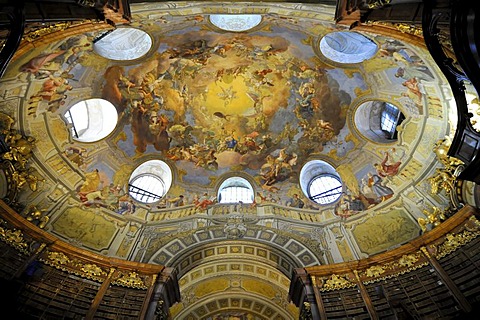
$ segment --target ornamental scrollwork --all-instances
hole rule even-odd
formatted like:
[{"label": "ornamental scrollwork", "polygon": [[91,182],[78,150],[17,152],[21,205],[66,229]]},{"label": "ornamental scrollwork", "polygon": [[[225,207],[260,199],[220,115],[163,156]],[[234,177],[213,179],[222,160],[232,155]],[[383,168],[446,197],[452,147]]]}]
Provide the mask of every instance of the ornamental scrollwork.
[{"label": "ornamental scrollwork", "polygon": [[336,290],[354,287],[356,285],[355,283],[348,280],[346,275],[342,276],[336,275],[337,274],[332,274],[329,278],[325,279],[317,279],[321,281],[319,281],[320,286],[319,290],[322,291],[327,291]]},{"label": "ornamental scrollwork", "polygon": [[442,140],[437,141],[433,149],[439,162],[444,166],[435,169],[435,172],[428,180],[431,186],[431,194],[439,194],[442,190],[449,197],[452,204],[453,210],[462,207],[455,193],[455,189],[456,181],[458,176],[464,168],[463,162],[460,160],[450,156],[447,154],[451,143],[446,139]]},{"label": "ornamental scrollwork", "polygon": [[53,266],[58,266],[65,265],[71,262],[69,258],[64,253],[58,252],[48,252],[48,256],[47,254],[48,260],[45,261],[45,262]]},{"label": "ornamental scrollwork", "polygon": [[464,230],[462,232],[455,234],[450,233],[446,235],[446,239],[442,244],[438,246],[438,250],[437,259],[441,258],[456,250],[460,247],[466,244],[480,235],[480,231],[478,230],[474,231]]},{"label": "ornamental scrollwork", "polygon": [[13,203],[19,192],[28,186],[33,193],[37,190],[39,183],[45,181],[36,168],[27,166],[28,161],[32,158],[36,140],[32,137],[23,135],[13,128],[14,120],[12,117],[0,112],[0,152],[1,168],[5,173],[7,180],[9,189],[6,201],[9,204]]},{"label": "ornamental scrollwork", "polygon": [[23,237],[23,233],[19,230],[13,230],[2,228],[0,226],[0,239],[17,250],[23,253],[28,254],[29,250],[28,251],[29,246],[27,242],[25,241]]},{"label": "ornamental scrollwork", "polygon": [[301,308],[301,310],[299,318],[301,320],[312,320],[313,318],[311,310],[311,304],[308,302],[304,302],[303,304],[303,308]]},{"label": "ornamental scrollwork", "polygon": [[364,284],[367,284],[386,279],[396,276],[396,275],[406,273],[419,268],[427,264],[428,263],[423,256],[419,250],[410,254],[404,255],[397,260],[390,262],[382,264],[370,266],[369,268],[360,272],[361,277]]},{"label": "ornamental scrollwork", "polygon": [[366,2],[369,9],[379,9],[389,4],[390,4],[391,0],[370,0]]},{"label": "ornamental scrollwork", "polygon": [[80,269],[83,273],[86,278],[93,279],[106,276],[107,274],[103,269],[94,264],[84,264]]},{"label": "ornamental scrollwork", "polygon": [[373,265],[375,266],[372,266],[365,271],[366,276],[369,277],[378,277],[384,273],[385,273],[385,269],[383,266],[377,265]]},{"label": "ornamental scrollwork", "polygon": [[418,260],[418,256],[417,258],[414,254],[411,254],[407,255],[403,255],[398,261],[398,265],[401,267],[412,267]]},{"label": "ornamental scrollwork", "polygon": [[134,272],[130,272],[130,273],[121,276],[111,283],[126,287],[128,287],[140,289],[146,289],[147,287],[144,282],[142,278],[140,277],[138,273]]},{"label": "ornamental scrollwork", "polygon": [[447,214],[446,213],[448,210],[444,212],[440,208],[433,206],[432,209],[434,211],[430,211],[426,209],[422,211],[425,216],[425,218],[421,217],[417,218],[417,221],[421,228],[422,232],[426,232],[428,227],[430,226],[433,228],[438,226],[443,221],[447,218]]}]

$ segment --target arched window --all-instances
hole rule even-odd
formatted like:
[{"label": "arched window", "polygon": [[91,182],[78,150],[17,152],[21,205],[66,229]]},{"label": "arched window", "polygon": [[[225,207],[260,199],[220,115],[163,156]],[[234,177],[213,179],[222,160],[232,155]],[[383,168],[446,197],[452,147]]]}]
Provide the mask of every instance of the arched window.
[{"label": "arched window", "polygon": [[110,134],[116,127],[118,119],[118,114],[116,108],[109,101],[102,99],[88,99],[77,103],[71,107],[64,113],[64,117],[70,127],[70,129],[73,139],[82,142],[93,142],[101,140]]},{"label": "arched window", "polygon": [[137,167],[133,172],[129,180],[129,195],[134,199],[139,202],[148,204],[158,202],[168,191],[172,182],[172,175],[170,167],[165,162],[158,160],[150,160]]},{"label": "arched window", "polygon": [[332,166],[326,162],[321,160],[311,160],[302,167],[300,174],[300,185],[303,192],[309,199],[318,204],[325,205],[334,203],[339,199],[342,194],[343,186],[340,176]]},{"label": "arched window", "polygon": [[254,197],[254,192],[252,187],[250,183],[245,179],[241,177],[230,177],[223,182],[220,187],[218,193],[218,203],[253,203]]},{"label": "arched window", "polygon": [[236,32],[241,32],[249,30],[259,25],[262,20],[262,16],[255,14],[214,14],[209,16],[210,22],[215,26],[220,29],[227,31]]},{"label": "arched window", "polygon": [[374,56],[378,49],[378,45],[370,39],[356,32],[346,31],[342,31],[338,32],[333,32],[326,35],[320,40],[320,51],[325,57],[337,63],[348,64],[359,63],[369,59]]},{"label": "arched window", "polygon": [[152,46],[152,38],[144,31],[135,28],[127,27],[120,27],[102,36],[98,37],[93,46],[94,51],[105,58],[113,60],[128,61],[137,59],[147,54]]}]

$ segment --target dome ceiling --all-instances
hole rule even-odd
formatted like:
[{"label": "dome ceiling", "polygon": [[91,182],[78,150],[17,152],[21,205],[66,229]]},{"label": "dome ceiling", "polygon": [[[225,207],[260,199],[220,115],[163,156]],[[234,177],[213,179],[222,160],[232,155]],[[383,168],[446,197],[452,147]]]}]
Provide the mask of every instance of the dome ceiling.
[{"label": "dome ceiling", "polygon": [[[19,129],[36,140],[35,155],[31,162],[40,177],[36,192],[24,189],[19,202],[34,204],[50,212],[50,222],[45,229],[77,245],[112,256],[167,265],[181,264],[185,274],[199,266],[185,253],[201,244],[215,248],[214,242],[243,238],[249,241],[285,248],[289,257],[279,257],[277,251],[269,253],[285,263],[281,269],[286,275],[293,267],[350,260],[368,256],[409,240],[421,234],[416,221],[424,209],[449,203],[442,195],[431,195],[427,179],[437,165],[431,151],[436,143],[455,130],[455,114],[450,111],[450,96],[446,84],[425,49],[405,41],[369,32],[356,32],[354,37],[329,38],[331,52],[356,60],[360,49],[362,63],[342,63],[328,59],[320,50],[320,39],[337,31],[352,32],[333,24],[333,8],[285,5],[253,6],[252,13],[263,13],[261,23],[246,32],[224,32],[210,22],[209,15],[220,8],[181,4],[173,9],[161,4],[132,5],[132,22],[129,27],[145,31],[153,45],[142,58],[110,60],[95,52],[93,42],[109,41],[105,31],[73,32],[66,37],[35,48],[12,62],[2,81],[2,111],[16,120]],[[78,102],[98,97],[111,102],[118,112],[118,123],[112,133],[98,142],[84,143],[76,141],[66,111]],[[133,170],[142,163],[152,159],[162,160],[171,170],[171,186],[162,200],[151,205],[134,201],[128,196],[128,183]],[[215,197],[222,182],[231,176],[240,176],[251,184],[256,194],[255,203],[242,209],[252,219],[232,218],[229,214],[242,212],[238,207],[207,212],[219,215],[210,218],[196,201],[205,194]],[[334,170],[331,174],[342,182],[342,197],[333,204],[321,205],[309,199],[301,186],[300,170],[313,159]],[[385,105],[395,106],[404,117],[395,140],[377,139],[363,133],[376,126]],[[208,280],[222,287],[219,291],[250,285],[250,276],[237,281]],[[305,205],[302,209],[291,209],[293,194],[299,195]],[[342,43],[342,39],[368,41],[368,48],[350,43]],[[314,165],[308,179],[327,172]],[[135,46],[128,46],[128,54],[135,57]],[[248,256],[247,247],[241,253]]]}]

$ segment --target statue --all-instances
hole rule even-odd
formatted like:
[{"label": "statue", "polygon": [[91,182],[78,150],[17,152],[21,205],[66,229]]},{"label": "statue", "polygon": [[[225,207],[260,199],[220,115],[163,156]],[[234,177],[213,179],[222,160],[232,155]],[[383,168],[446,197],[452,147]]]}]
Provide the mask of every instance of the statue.
[{"label": "statue", "polygon": [[431,212],[426,209],[422,211],[426,218],[419,217],[417,220],[423,232],[427,231],[428,224],[432,226],[432,228],[437,226],[440,225],[441,221],[445,220],[446,218],[445,214],[439,208],[434,206],[433,208],[432,206],[433,212]]},{"label": "statue", "polygon": [[49,221],[49,217],[48,216],[44,214],[47,210],[43,209],[39,209],[37,206],[33,205],[31,206],[30,206],[26,214],[26,219],[31,222],[35,224],[40,228],[43,229],[48,222]]}]

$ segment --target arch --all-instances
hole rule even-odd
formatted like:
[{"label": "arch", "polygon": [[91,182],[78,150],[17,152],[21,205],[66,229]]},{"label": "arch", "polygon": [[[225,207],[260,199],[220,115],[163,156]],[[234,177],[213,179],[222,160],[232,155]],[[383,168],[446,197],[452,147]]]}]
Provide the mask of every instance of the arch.
[{"label": "arch", "polygon": [[[241,255],[248,259],[255,259],[275,267],[289,277],[294,268],[313,265],[322,264],[320,253],[287,235],[281,235],[273,230],[263,230],[259,228],[255,230],[250,226],[242,241],[226,240],[222,227],[211,226],[207,229],[200,229],[188,237],[172,239],[163,244],[161,248],[144,257],[144,262],[159,264],[177,268],[180,277],[193,268],[208,261],[216,260],[220,261],[228,257],[236,257]],[[148,246],[155,246],[155,239],[151,239]]]},{"label": "arch", "polygon": [[223,181],[218,189],[217,196],[219,203],[240,203],[238,202],[247,203],[253,203],[254,197],[254,190],[250,182],[246,179],[242,177],[236,176],[231,176]]},{"label": "arch", "polygon": [[225,296],[225,292],[221,292],[213,294],[207,298],[199,299],[195,300],[192,304],[186,306],[185,300],[182,305],[182,310],[174,316],[179,319],[213,319],[209,317],[221,314],[224,312],[233,313],[248,313],[256,316],[256,319],[269,320],[273,319],[278,320],[295,319],[292,315],[287,312],[288,303],[283,301],[277,297],[271,299],[258,295],[253,295],[236,289],[231,296]]}]

